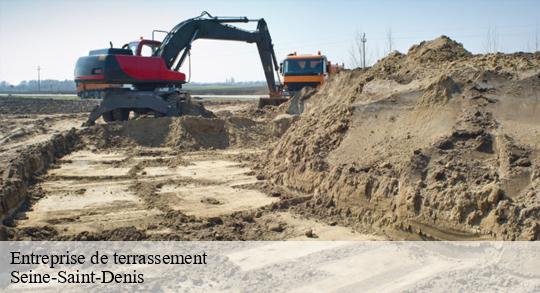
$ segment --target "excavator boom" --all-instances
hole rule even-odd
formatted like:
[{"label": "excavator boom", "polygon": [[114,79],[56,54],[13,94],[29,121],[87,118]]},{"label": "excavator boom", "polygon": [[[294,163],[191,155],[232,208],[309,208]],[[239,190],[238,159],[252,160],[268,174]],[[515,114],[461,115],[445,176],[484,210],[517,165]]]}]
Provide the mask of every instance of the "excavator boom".
[{"label": "excavator boom", "polygon": [[[191,49],[191,44],[198,39],[211,39],[216,40],[239,41],[250,43],[256,43],[270,94],[274,95],[280,91],[281,84],[276,81],[276,76],[279,78],[277,58],[274,51],[271,37],[266,23],[264,19],[251,20],[246,17],[213,17],[205,11],[201,16],[184,21],[173,28],[167,35],[159,48],[154,54],[163,58],[168,68],[173,68],[178,71],[184,62]],[[248,31],[227,24],[229,23],[244,23],[257,21],[257,29],[254,31]]]}]

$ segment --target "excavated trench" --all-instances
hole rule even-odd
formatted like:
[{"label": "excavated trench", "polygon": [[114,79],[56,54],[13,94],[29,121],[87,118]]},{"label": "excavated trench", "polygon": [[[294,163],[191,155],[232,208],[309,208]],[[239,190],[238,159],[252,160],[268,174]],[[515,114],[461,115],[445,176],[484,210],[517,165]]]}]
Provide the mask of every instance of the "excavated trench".
[{"label": "excavated trench", "polygon": [[382,237],[356,232],[352,229],[325,222],[293,212],[292,208],[308,200],[309,196],[291,193],[271,185],[253,169],[265,151],[264,147],[283,132],[283,120],[275,123],[258,122],[245,118],[209,119],[193,117],[176,118],[144,119],[70,131],[34,148],[28,158],[19,157],[17,170],[7,182],[16,181],[18,188],[3,188],[3,202],[10,204],[4,211],[7,239],[60,240],[120,240],[167,239],[241,240],[282,239],[382,239]]}]

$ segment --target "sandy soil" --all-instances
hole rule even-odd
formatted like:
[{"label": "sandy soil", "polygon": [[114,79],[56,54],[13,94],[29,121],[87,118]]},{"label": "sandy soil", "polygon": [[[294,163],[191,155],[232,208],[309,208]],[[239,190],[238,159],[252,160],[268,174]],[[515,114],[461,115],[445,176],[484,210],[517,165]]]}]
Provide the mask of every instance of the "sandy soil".
[{"label": "sandy soil", "polygon": [[284,122],[273,123],[264,119],[272,113],[257,112],[259,123],[249,118],[255,110],[253,102],[211,103],[209,108],[218,113],[228,112],[223,118],[200,121],[193,118],[163,119],[143,119],[121,124],[106,125],[101,123],[92,128],[80,128],[86,115],[34,115],[6,117],[10,128],[25,127],[32,130],[38,125],[46,125],[45,131],[29,132],[1,145],[6,152],[31,143],[46,141],[50,135],[63,132],[72,127],[79,128],[79,144],[72,152],[60,158],[30,185],[29,200],[7,221],[12,239],[59,239],[63,240],[122,239],[136,240],[143,239],[319,239],[324,240],[347,239],[386,239],[382,236],[356,232],[351,228],[329,223],[294,212],[290,207],[307,200],[306,195],[277,191],[253,170],[253,165],[266,153],[264,141],[281,134]]},{"label": "sandy soil", "polygon": [[19,114],[15,115],[7,114],[0,114],[0,169],[4,170],[9,161],[15,158],[20,151],[28,146],[38,144],[47,141],[53,136],[61,133],[73,128],[79,128],[87,118],[87,113],[79,114]]},{"label": "sandy soil", "polygon": [[[195,224],[210,221],[223,221],[235,213],[263,210],[280,201],[279,197],[269,195],[262,187],[264,181],[257,179],[248,164],[240,160],[239,155],[261,155],[260,149],[243,149],[183,152],[179,155],[171,148],[137,148],[133,149],[97,150],[80,150],[63,157],[54,168],[49,170],[35,187],[40,193],[39,199],[34,202],[29,209],[16,215],[13,225],[24,231],[35,230],[45,226],[55,231],[54,238],[67,239],[76,238],[83,234],[100,234],[105,231],[125,228],[136,229],[152,239],[166,238],[175,233],[167,218],[171,212],[193,217]],[[272,229],[266,239],[306,239],[306,231],[311,231],[309,236],[327,240],[340,239],[374,239],[375,237],[356,233],[350,228],[329,225],[280,209],[273,211],[263,211],[254,221]]]},{"label": "sandy soil", "polygon": [[477,239],[540,240],[539,148],[540,144],[538,112],[540,91],[540,54],[534,53],[473,55],[457,42],[443,36],[411,47],[406,54],[394,52],[369,69],[348,71],[336,77],[307,100],[307,112],[280,139],[262,166],[274,183],[315,195],[315,206],[305,206],[323,217],[334,217],[355,226],[392,233],[411,232],[425,239],[470,240]]}]

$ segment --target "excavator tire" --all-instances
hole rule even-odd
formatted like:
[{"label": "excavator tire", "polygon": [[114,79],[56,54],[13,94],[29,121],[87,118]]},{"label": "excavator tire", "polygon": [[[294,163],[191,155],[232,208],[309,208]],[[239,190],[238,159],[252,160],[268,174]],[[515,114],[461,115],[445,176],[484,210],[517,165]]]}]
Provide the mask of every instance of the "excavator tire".
[{"label": "excavator tire", "polygon": [[159,118],[164,117],[167,115],[165,114],[160,112],[154,111],[153,114],[154,114],[154,118]]},{"label": "excavator tire", "polygon": [[102,116],[104,121],[108,123],[111,122],[115,121],[114,120],[112,113],[112,111],[109,111],[102,114]]},{"label": "excavator tire", "polygon": [[129,112],[131,112],[127,109],[122,108],[118,109],[115,109],[111,111],[112,113],[113,121],[127,121],[129,118]]}]

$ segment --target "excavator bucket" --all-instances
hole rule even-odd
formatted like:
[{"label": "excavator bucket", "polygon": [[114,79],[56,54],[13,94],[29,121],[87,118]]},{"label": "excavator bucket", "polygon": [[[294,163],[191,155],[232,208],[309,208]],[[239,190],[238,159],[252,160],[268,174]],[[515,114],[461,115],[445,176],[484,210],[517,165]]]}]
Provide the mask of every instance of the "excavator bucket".
[{"label": "excavator bucket", "polygon": [[303,113],[304,107],[303,99],[300,98],[300,95],[298,91],[296,94],[295,94],[291,97],[289,107],[287,111],[287,114],[294,115],[299,115]]},{"label": "excavator bucket", "polygon": [[288,98],[284,97],[272,97],[268,98],[261,98],[259,99],[258,108],[260,109],[264,107],[269,105],[272,106],[278,106],[288,101]]},{"label": "excavator bucket", "polygon": [[287,114],[294,115],[300,115],[304,112],[305,108],[306,101],[310,99],[311,96],[317,92],[317,88],[305,87],[300,91],[293,93],[290,99],[290,101],[289,106],[287,110]]}]

